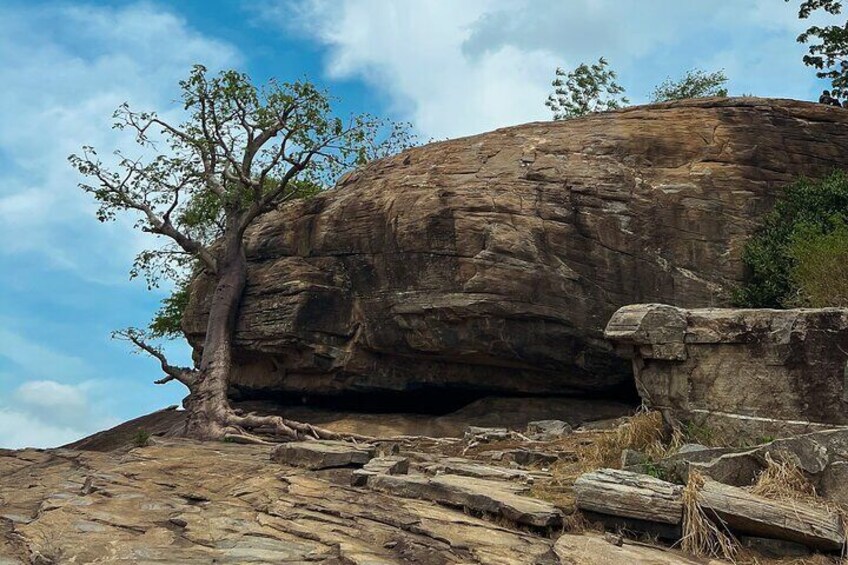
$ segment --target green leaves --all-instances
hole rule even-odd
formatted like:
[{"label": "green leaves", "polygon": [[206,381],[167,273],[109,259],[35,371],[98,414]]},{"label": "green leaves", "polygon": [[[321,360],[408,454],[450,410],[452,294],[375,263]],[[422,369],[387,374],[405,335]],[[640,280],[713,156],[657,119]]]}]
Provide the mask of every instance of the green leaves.
[{"label": "green leaves", "polygon": [[[848,219],[848,173],[838,171],[819,181],[800,179],[786,188],[773,209],[765,218],[761,226],[747,243],[743,255],[743,261],[747,269],[746,282],[733,294],[736,306],[768,308],[790,307],[803,301],[804,290],[799,286],[797,270],[802,259],[814,260],[809,250],[832,242],[814,243],[816,239],[838,231],[839,227]],[[812,281],[805,274],[803,280]]]},{"label": "green leaves", "polygon": [[[238,242],[256,218],[291,200],[307,197],[333,185],[340,175],[371,160],[416,144],[406,124],[395,124],[366,114],[343,117],[333,114],[333,97],[305,79],[289,83],[271,80],[258,88],[246,74],[231,69],[212,75],[203,65],[196,65],[180,84],[185,119],[180,123],[166,121],[153,111],[135,111],[125,102],[113,114],[115,128],[131,132],[141,149],[126,154],[118,150],[104,161],[91,146],[68,158],[71,163],[87,180],[78,186],[98,201],[97,218],[107,222],[126,212],[135,215],[135,227],[166,242],[139,253],[129,274],[145,278],[150,289],[165,279],[177,282],[178,291],[164,303],[151,328],[159,338],[174,335],[184,302],[180,293],[188,277],[201,268],[214,277],[218,272],[217,242],[222,237]],[[139,153],[147,157],[128,157]]]},{"label": "green leaves", "polygon": [[556,68],[556,77],[552,84],[554,91],[548,98],[545,103],[551,110],[554,116],[554,120],[561,120],[585,115],[591,113],[613,110],[629,104],[629,100],[623,96],[625,89],[615,82],[616,73],[608,68],[607,62],[602,56],[597,63],[591,65],[581,64],[572,71],[567,73],[561,68]]},{"label": "green leaves", "polygon": [[654,89],[651,99],[654,103],[703,97],[725,97],[729,95],[725,85],[729,80],[722,70],[711,73],[698,69],[694,69],[687,72],[681,79],[674,81],[669,77]]},{"label": "green leaves", "polygon": [[788,254],[794,262],[789,276],[795,293],[788,302],[793,306],[818,307],[838,306],[843,307],[848,306],[848,225],[843,217],[836,215],[824,224],[814,223],[802,223],[794,230],[788,250]]},{"label": "green leaves", "polygon": [[182,318],[189,301],[189,289],[190,279],[185,279],[176,285],[176,287],[171,295],[162,300],[162,305],[155,315],[149,326],[149,333],[152,338],[168,338],[172,339],[180,336],[182,332],[181,325]]},{"label": "green leaves", "polygon": [[[840,22],[826,26],[812,26],[798,36],[797,41],[804,44],[809,44],[808,51],[803,60],[806,65],[817,69],[816,77],[830,79],[832,88],[830,95],[836,99],[848,100],[848,20],[844,24]],[[799,18],[806,19],[819,10],[838,16],[842,13],[842,2],[837,0],[806,0],[801,3],[799,10]]]}]

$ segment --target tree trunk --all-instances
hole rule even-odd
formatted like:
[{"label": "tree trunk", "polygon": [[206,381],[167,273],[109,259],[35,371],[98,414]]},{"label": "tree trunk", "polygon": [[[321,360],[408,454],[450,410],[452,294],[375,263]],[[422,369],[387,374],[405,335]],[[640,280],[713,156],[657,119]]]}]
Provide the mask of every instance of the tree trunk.
[{"label": "tree trunk", "polygon": [[246,285],[247,267],[243,246],[241,231],[234,226],[229,227],[221,242],[220,254],[217,259],[217,284],[211,300],[209,317],[199,366],[185,382],[191,392],[183,402],[187,413],[186,423],[181,435],[203,440],[217,440],[229,438],[240,441],[264,441],[246,432],[259,428],[268,429],[274,434],[291,440],[310,439],[328,439],[367,440],[371,438],[354,434],[341,434],[277,416],[267,416],[238,413],[230,407],[227,392],[232,366],[233,344],[242,296]]},{"label": "tree trunk", "polygon": [[233,343],[240,305],[247,278],[246,260],[241,239],[237,232],[225,236],[218,262],[218,280],[211,302],[204,343],[196,381],[190,388],[190,394],[184,403],[187,411],[186,435],[200,439],[220,439],[226,435],[231,424],[233,413],[229,406],[227,390],[232,367],[232,357]]}]

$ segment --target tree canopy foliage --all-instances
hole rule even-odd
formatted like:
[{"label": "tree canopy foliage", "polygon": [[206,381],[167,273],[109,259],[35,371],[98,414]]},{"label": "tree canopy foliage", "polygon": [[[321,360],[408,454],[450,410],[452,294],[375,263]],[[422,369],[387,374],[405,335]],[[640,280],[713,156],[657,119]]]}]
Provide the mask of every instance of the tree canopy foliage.
[{"label": "tree canopy foliage", "polygon": [[745,283],[735,292],[734,301],[740,307],[780,308],[804,305],[825,305],[827,298],[819,291],[837,280],[832,277],[828,283],[822,276],[834,277],[845,269],[840,264],[848,255],[848,248],[839,247],[847,243],[844,226],[848,219],[848,173],[838,171],[821,180],[800,179],[787,187],[761,225],[747,243],[742,257],[747,271]]},{"label": "tree canopy foliage", "polygon": [[92,147],[83,147],[83,154],[69,157],[73,166],[96,182],[80,186],[99,201],[98,220],[107,221],[126,211],[140,214],[135,227],[158,237],[159,244],[139,253],[130,271],[131,278],[143,277],[151,289],[164,280],[175,283],[174,295],[165,299],[150,328],[157,337],[172,337],[178,333],[178,318],[187,300],[185,289],[197,269],[215,270],[212,245],[228,228],[228,222],[241,213],[240,221],[229,227],[243,231],[255,218],[288,201],[311,196],[331,186],[342,172],[415,143],[405,124],[390,123],[367,115],[353,116],[346,122],[331,113],[332,98],[308,81],[282,83],[272,80],[262,88],[255,87],[246,75],[230,69],[210,78],[206,68],[198,64],[181,84],[183,108],[188,113],[186,121],[178,126],[165,121],[154,112],[135,112],[125,103],[114,112],[114,128],[133,132],[136,142],[152,157],[146,161],[115,150],[117,171],[110,170]]},{"label": "tree canopy foliage", "polygon": [[568,73],[561,68],[556,68],[556,77],[552,84],[554,90],[545,102],[552,112],[555,120],[562,120],[581,116],[591,113],[613,110],[627,105],[629,101],[624,95],[625,89],[616,82],[617,74],[609,66],[607,62],[602,56],[597,63],[591,65],[581,64]]},{"label": "tree canopy foliage", "polygon": [[682,78],[673,81],[670,77],[657,86],[652,94],[651,101],[655,103],[703,97],[725,97],[729,94],[725,85],[729,81],[723,70],[709,73],[699,69],[689,70]]},{"label": "tree canopy foliage", "polygon": [[[797,37],[798,42],[808,45],[808,51],[803,60],[806,65],[817,69],[817,77],[830,80],[832,87],[831,96],[836,99],[848,99],[848,21],[842,24],[838,23],[822,26],[813,25]],[[824,12],[836,16],[841,15],[843,7],[841,0],[804,0],[799,7],[799,18],[806,19],[816,12]]]},{"label": "tree canopy foliage", "polygon": [[[305,197],[333,184],[342,173],[375,158],[401,150],[413,142],[403,125],[391,124],[368,115],[355,115],[345,120],[333,114],[331,96],[304,79],[286,84],[272,80],[257,88],[244,73],[229,70],[210,76],[206,68],[198,64],[180,84],[185,120],[177,124],[149,111],[135,111],[123,103],[114,114],[114,127],[133,133],[140,157],[117,150],[106,163],[93,147],[84,147],[81,155],[71,155],[68,160],[88,181],[79,185],[99,202],[97,217],[104,222],[126,213],[136,217],[135,227],[156,237],[160,243],[137,255],[130,276],[144,276],[150,288],[165,278],[177,282],[177,291],[167,300],[148,331],[131,328],[115,333],[158,360],[166,376],[157,382],[179,381],[189,388],[185,434],[201,438],[220,438],[265,426],[292,438],[336,436],[332,433],[278,417],[245,416],[229,408],[226,391],[232,365],[232,344],[247,272],[243,235],[257,219],[293,199]],[[205,339],[195,368],[172,366],[159,348],[148,343],[149,338],[173,335],[188,297],[185,285],[189,277],[201,271],[214,281]]]}]

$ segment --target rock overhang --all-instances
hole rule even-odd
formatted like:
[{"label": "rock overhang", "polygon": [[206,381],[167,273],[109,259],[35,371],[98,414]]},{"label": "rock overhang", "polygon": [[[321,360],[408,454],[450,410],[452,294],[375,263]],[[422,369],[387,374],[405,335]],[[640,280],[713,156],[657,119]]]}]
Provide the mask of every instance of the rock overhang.
[{"label": "rock overhang", "polygon": [[[603,339],[603,328],[615,309],[633,302],[665,302],[687,307],[728,305],[727,291],[743,277],[741,255],[744,243],[783,186],[800,175],[816,176],[848,165],[848,111],[788,100],[742,98],[697,100],[631,108],[564,122],[539,122],[415,148],[347,175],[335,189],[270,214],[246,234],[249,278],[236,337],[234,387],[259,394],[343,394],[350,392],[476,391],[482,394],[614,394],[631,386],[630,362]],[[203,338],[209,279],[196,280],[184,325],[189,340],[197,347]]]}]

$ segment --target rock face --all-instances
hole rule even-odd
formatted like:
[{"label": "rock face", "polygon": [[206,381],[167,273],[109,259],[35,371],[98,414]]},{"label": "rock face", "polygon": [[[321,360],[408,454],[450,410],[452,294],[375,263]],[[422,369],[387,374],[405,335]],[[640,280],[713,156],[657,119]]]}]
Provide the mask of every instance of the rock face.
[{"label": "rock face", "polygon": [[[236,389],[273,395],[285,392],[324,394],[441,389],[519,393],[601,393],[630,381],[629,362],[613,354],[601,333],[612,312],[628,303],[660,301],[691,307],[725,304],[727,288],[742,277],[741,253],[745,240],[782,186],[801,174],[815,176],[848,164],[848,111],[827,106],[781,100],[743,99],[706,99],[630,109],[561,122],[528,124],[471,137],[427,145],[372,164],[342,180],[336,189],[268,215],[247,234],[249,280],[238,328]],[[202,278],[195,282],[183,326],[192,344],[201,344],[210,280]]]},{"label": "rock face", "polygon": [[606,337],[633,353],[637,387],[645,403],[674,417],[715,431],[759,437],[779,437],[827,427],[848,425],[848,310],[835,308],[782,310],[741,309],[683,309],[666,305],[648,304],[626,306],[615,313],[606,329]]}]

